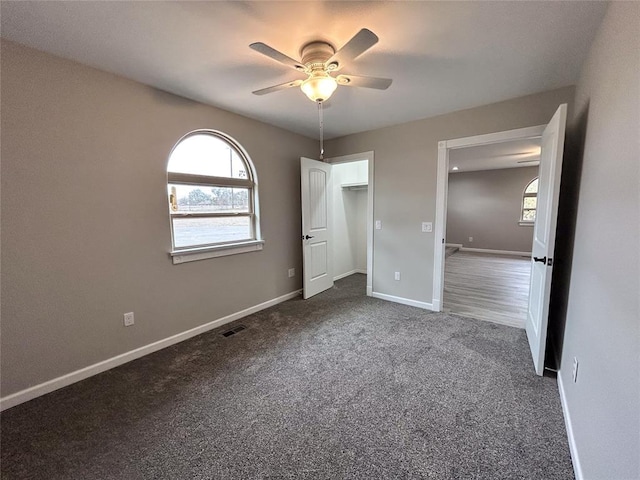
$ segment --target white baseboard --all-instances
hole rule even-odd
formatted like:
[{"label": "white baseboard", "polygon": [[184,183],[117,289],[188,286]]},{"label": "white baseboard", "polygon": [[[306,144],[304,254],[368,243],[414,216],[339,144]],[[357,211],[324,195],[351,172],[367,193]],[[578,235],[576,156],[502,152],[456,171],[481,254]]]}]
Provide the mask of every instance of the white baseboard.
[{"label": "white baseboard", "polygon": [[372,287],[373,286],[367,285],[366,290],[366,295],[370,297],[374,296],[373,295],[373,292]]},{"label": "white baseboard", "polygon": [[433,305],[429,303],[417,301],[415,300],[389,295],[376,292],[372,292],[372,297],[393,302],[411,306],[428,310],[433,310]]},{"label": "white baseboard", "polygon": [[565,393],[561,373],[559,370],[557,373],[557,381],[566,428],[571,457],[576,480],[582,480],[584,479],[579,458],[577,447],[573,431],[572,424]]},{"label": "white baseboard", "polygon": [[445,246],[445,247],[450,248],[448,247],[461,248],[463,247],[463,244],[446,243]]},{"label": "white baseboard", "polygon": [[505,250],[501,250],[485,249],[465,247],[460,247],[461,251],[493,254],[500,255],[523,256],[531,257],[532,252],[509,251]]},{"label": "white baseboard", "polygon": [[135,349],[64,375],[4,397],[0,399],[0,411],[2,411],[51,392],[85,379],[157,351],[244,317],[299,296],[302,290],[297,290],[243,310],[226,316],[172,336]]},{"label": "white baseboard", "polygon": [[338,275],[333,278],[334,281],[336,281],[354,274],[359,273],[363,274],[367,274],[366,270],[359,269],[355,269],[348,272]]}]

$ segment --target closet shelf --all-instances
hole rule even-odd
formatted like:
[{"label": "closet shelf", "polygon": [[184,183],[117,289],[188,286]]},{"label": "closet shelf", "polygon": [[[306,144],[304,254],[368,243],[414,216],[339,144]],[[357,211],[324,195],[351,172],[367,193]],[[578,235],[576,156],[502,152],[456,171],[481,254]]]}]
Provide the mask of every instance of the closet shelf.
[{"label": "closet shelf", "polygon": [[342,189],[351,190],[363,190],[368,188],[368,183],[364,182],[359,182],[361,183],[345,183],[341,184]]}]

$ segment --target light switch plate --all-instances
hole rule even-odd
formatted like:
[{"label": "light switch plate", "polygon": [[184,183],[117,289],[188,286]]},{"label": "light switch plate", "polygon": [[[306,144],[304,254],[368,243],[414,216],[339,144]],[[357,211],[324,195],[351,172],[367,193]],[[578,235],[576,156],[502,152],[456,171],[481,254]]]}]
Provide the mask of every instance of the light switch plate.
[{"label": "light switch plate", "polygon": [[382,226],[381,227],[381,222],[380,220],[376,220],[375,223],[375,229],[377,230],[381,230]]}]

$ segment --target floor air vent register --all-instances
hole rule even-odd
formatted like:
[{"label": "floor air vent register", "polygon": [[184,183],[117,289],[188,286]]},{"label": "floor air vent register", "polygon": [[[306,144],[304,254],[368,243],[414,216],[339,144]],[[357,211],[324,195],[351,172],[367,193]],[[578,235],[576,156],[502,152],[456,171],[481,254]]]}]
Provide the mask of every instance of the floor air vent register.
[{"label": "floor air vent register", "polygon": [[225,337],[229,337],[246,329],[247,327],[243,325],[239,325],[233,329],[223,332],[221,335]]}]

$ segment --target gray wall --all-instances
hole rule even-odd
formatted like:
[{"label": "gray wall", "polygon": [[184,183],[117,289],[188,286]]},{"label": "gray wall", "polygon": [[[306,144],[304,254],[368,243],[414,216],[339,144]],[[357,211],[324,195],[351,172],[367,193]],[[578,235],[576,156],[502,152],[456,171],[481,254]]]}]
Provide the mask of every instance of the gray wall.
[{"label": "gray wall", "polygon": [[[465,247],[519,252],[531,252],[533,229],[531,225],[519,226],[523,192],[528,183],[537,176],[538,167],[523,167],[496,170],[450,173],[448,179],[447,215],[446,224],[446,243],[461,244]],[[469,237],[473,237],[473,242],[469,242]]]},{"label": "gray wall", "polygon": [[[301,272],[299,156],[316,156],[318,142],[220,109],[206,106],[94,69],[3,41],[2,46],[1,122],[2,136],[2,396],[7,395],[299,289],[301,284],[300,276],[288,279],[287,268]],[[170,149],[183,134],[198,128],[218,129],[234,137],[245,147],[256,167],[259,183],[263,234],[266,241],[263,251],[174,265],[168,256],[171,246],[166,193],[166,165]],[[122,313],[134,310],[137,324],[123,328]]]},{"label": "gray wall", "polygon": [[[327,156],[338,156],[373,150],[375,154],[374,180],[375,184],[374,217],[382,222],[382,229],[374,232],[374,291],[380,293],[428,303],[432,303],[434,238],[433,233],[421,233],[421,222],[435,220],[436,184],[438,141],[515,129],[548,123],[560,103],[568,103],[570,114],[574,93],[573,86],[555,90],[385,128],[342,137],[326,142]],[[401,281],[394,281],[394,271],[401,271]]]},{"label": "gray wall", "polygon": [[[640,145],[640,4],[612,2],[585,63],[576,91],[575,128],[584,141],[572,267],[560,375],[563,384],[584,479],[640,479],[640,306],[639,228],[640,218]],[[579,359],[578,381],[572,382],[572,361],[575,356]]]}]

